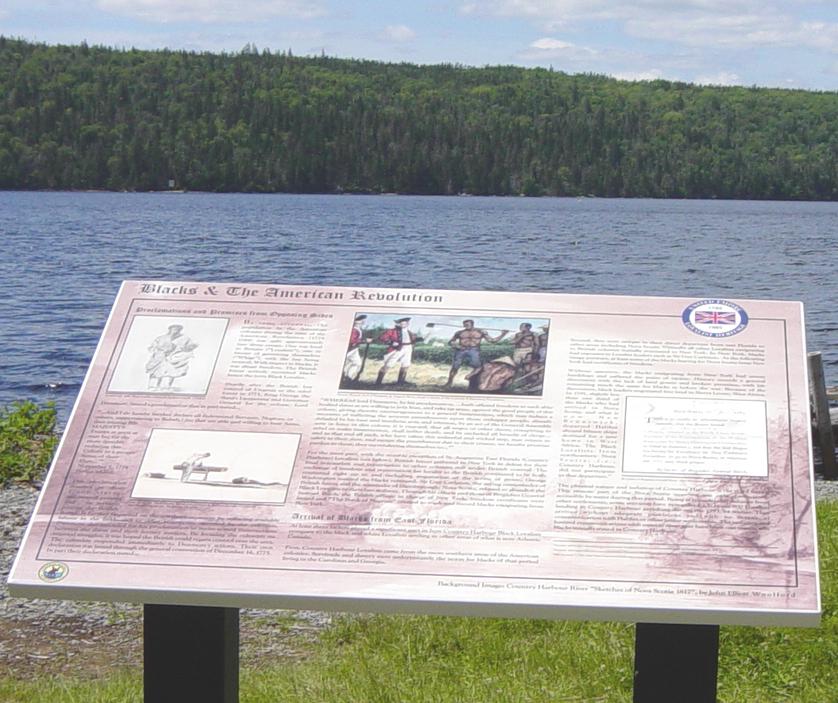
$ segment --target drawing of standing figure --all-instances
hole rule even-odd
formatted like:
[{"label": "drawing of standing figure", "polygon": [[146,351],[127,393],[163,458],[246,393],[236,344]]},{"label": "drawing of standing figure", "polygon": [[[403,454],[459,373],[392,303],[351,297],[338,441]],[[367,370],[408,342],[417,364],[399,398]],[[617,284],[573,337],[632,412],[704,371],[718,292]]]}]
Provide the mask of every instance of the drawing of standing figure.
[{"label": "drawing of standing figure", "polygon": [[366,358],[366,349],[363,358],[360,350],[361,344],[366,343],[367,349],[373,339],[364,336],[364,322],[368,316],[361,314],[355,316],[354,325],[350,334],[350,339],[344,365],[343,374],[346,379],[352,381],[357,381],[363,369]]},{"label": "drawing of standing figure", "polygon": [[519,328],[519,332],[515,334],[512,340],[514,349],[512,358],[516,366],[521,366],[527,361],[531,359],[536,349],[537,343],[536,335],[532,331],[532,323],[523,322]]},{"label": "drawing of standing figure", "polygon": [[541,363],[546,363],[547,348],[549,337],[549,323],[541,326],[542,333],[536,337],[536,351],[535,360]]},{"label": "drawing of standing figure", "polygon": [[377,386],[382,385],[388,369],[398,366],[399,370],[396,385],[405,385],[407,371],[411,364],[414,345],[423,339],[408,329],[411,318],[406,317],[395,320],[395,327],[384,331],[378,338],[379,343],[386,344],[388,349],[383,358],[383,363],[378,373],[376,381]]},{"label": "drawing of standing figure", "polygon": [[[501,334],[496,337],[491,337],[486,330],[475,328],[473,319],[467,319],[463,321],[463,328],[456,332],[449,341],[449,345],[454,351],[454,356],[447,383],[445,384],[445,388],[451,388],[455,377],[462,364],[466,361],[476,372],[482,368],[482,361],[480,352],[481,344],[484,340],[493,343],[497,343],[507,335],[508,330],[501,330]],[[470,377],[469,387],[474,385]]]},{"label": "drawing of standing figure", "polygon": [[166,334],[161,335],[154,339],[148,349],[151,354],[145,368],[149,376],[149,382],[148,386],[151,390],[172,388],[174,379],[185,376],[189,369],[189,362],[194,356],[194,350],[199,346],[187,336],[182,333],[183,325],[174,324],[169,326]]}]

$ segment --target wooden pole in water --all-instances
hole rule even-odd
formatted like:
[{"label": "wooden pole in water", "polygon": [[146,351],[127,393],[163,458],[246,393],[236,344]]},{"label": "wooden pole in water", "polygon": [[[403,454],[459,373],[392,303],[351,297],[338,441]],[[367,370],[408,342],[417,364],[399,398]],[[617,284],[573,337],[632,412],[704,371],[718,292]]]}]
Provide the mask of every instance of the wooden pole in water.
[{"label": "wooden pole in water", "polygon": [[838,462],[836,462],[834,437],[833,435],[824,375],[822,356],[821,352],[809,352],[808,357],[808,364],[810,388],[816,423],[816,438],[821,451],[824,479],[838,479]]}]

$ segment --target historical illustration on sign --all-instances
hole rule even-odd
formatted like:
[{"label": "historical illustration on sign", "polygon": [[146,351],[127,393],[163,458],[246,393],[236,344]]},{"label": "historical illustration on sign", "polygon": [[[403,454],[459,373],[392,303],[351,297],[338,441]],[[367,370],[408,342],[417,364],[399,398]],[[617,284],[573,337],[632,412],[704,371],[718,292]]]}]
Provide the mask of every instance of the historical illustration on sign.
[{"label": "historical illustration on sign", "polygon": [[284,503],[299,443],[299,435],[270,433],[205,431],[172,429],[153,429],[132,493],[132,498]]},{"label": "historical illustration on sign", "polygon": [[109,387],[110,392],[137,392],[198,394],[202,395],[206,392],[228,321],[223,318],[192,318],[186,319],[173,317],[136,315],[133,320],[129,333]]},{"label": "historical illustration on sign", "polygon": [[550,325],[549,320],[542,318],[484,317],[465,317],[419,314],[397,317],[387,315],[357,312],[350,332],[340,387],[344,389],[527,395],[540,395],[542,391]]}]

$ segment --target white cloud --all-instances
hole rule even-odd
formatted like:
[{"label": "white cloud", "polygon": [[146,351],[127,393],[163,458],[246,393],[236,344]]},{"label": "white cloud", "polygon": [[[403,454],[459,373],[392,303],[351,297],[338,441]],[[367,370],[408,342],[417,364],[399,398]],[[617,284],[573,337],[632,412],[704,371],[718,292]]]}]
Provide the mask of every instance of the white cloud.
[{"label": "white cloud", "polygon": [[561,50],[575,47],[572,43],[552,38],[543,38],[535,41],[530,44],[531,48],[542,50]]},{"label": "white cloud", "polygon": [[97,5],[101,10],[149,21],[164,23],[176,22],[231,23],[247,22],[281,16],[304,18],[312,18],[325,14],[318,5],[301,0],[238,0],[234,3],[230,0],[98,0]]},{"label": "white cloud", "polygon": [[822,23],[797,22],[791,17],[779,15],[766,16],[750,15],[658,17],[632,19],[625,23],[626,33],[641,39],[663,39],[689,46],[727,48],[770,47],[809,47],[838,53],[838,23]]},{"label": "white cloud", "polygon": [[727,71],[721,71],[714,75],[705,75],[697,76],[692,82],[702,85],[719,86],[726,86],[741,85],[742,81],[739,75],[735,73]]},{"label": "white cloud", "polygon": [[838,49],[838,23],[810,22],[801,23],[801,25],[797,32],[800,43],[816,48],[828,50],[834,52]]},{"label": "white cloud", "polygon": [[593,72],[614,77],[621,80],[638,81],[663,79],[672,80],[686,80],[685,76],[698,71],[695,50],[690,49],[676,54],[655,54],[627,47],[611,47],[596,49],[553,37],[544,37],[530,43],[526,50],[516,54],[519,60],[543,66],[549,64],[561,70]]},{"label": "white cloud", "polygon": [[550,37],[545,37],[534,41],[530,44],[527,50],[518,54],[518,58],[525,61],[540,62],[552,59],[564,59],[573,61],[594,56],[598,53],[593,49]]},{"label": "white cloud", "polygon": [[627,71],[611,73],[612,76],[620,80],[633,81],[651,81],[664,78],[664,72],[659,69],[655,68],[641,71]]},{"label": "white cloud", "polygon": [[481,4],[471,3],[460,6],[465,14],[485,14],[529,19],[546,31],[583,29],[595,23],[612,22],[628,34],[637,38],[669,41],[687,46],[734,48],[759,47],[806,47],[838,53],[838,21],[823,19],[804,19],[801,8],[808,9],[807,16],[819,11],[823,16],[835,18],[829,3],[775,0],[486,0]]},{"label": "white cloud", "polygon": [[389,25],[385,28],[384,33],[385,38],[397,42],[406,42],[410,41],[416,37],[416,32],[406,25],[401,24],[399,25]]},{"label": "white cloud", "polygon": [[19,13],[28,10],[40,11],[49,9],[63,11],[85,4],[84,0],[75,0],[75,2],[70,2],[70,0],[55,0],[51,2],[44,0],[4,0],[3,5],[3,11],[12,11]]}]

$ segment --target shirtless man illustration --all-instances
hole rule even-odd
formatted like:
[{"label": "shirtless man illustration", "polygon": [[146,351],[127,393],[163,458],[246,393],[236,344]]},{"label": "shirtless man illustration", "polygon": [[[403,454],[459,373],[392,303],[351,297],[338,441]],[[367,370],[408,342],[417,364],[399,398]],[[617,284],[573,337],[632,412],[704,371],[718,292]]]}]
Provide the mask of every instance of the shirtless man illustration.
[{"label": "shirtless man illustration", "polygon": [[504,329],[499,336],[493,338],[485,330],[474,328],[474,320],[468,319],[463,321],[463,329],[457,331],[448,343],[454,350],[454,358],[445,387],[450,389],[457,372],[465,361],[474,369],[479,369],[482,365],[480,354],[481,343],[485,340],[492,343],[498,342],[505,337],[508,331]]},{"label": "shirtless man illustration", "polygon": [[532,358],[537,342],[535,333],[532,332],[532,324],[524,322],[519,326],[519,332],[515,334],[512,341],[514,349],[512,358],[516,366],[520,366]]}]

